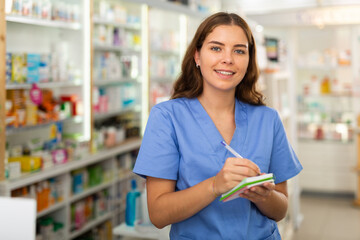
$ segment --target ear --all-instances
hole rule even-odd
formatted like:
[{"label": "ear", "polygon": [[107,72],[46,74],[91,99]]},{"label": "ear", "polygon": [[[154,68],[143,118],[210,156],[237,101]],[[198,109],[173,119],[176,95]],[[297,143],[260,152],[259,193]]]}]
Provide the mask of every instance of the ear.
[{"label": "ear", "polygon": [[195,63],[196,64],[200,65],[200,53],[196,50],[194,55],[194,59]]}]

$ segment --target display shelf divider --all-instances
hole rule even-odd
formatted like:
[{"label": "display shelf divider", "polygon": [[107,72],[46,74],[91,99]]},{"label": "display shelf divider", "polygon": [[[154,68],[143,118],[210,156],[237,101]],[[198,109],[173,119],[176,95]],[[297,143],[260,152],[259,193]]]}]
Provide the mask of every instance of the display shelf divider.
[{"label": "display shelf divider", "polygon": [[70,239],[73,239],[91,229],[101,223],[111,218],[112,216],[112,212],[109,212],[88,223],[82,228],[78,230],[74,231],[70,233]]},{"label": "display shelf divider", "polygon": [[126,78],[122,77],[117,79],[111,80],[100,80],[98,79],[93,82],[94,86],[100,86],[113,85],[124,84],[131,83],[135,83],[137,84],[142,83],[137,79],[139,78]]},{"label": "display shelf divider", "polygon": [[92,187],[88,188],[90,189],[86,189],[82,192],[77,194],[72,195],[69,201],[71,202],[71,203],[86,197],[90,195],[100,191],[109,187],[115,182],[111,181],[107,181],[109,182],[102,183],[96,186]]},{"label": "display shelf divider", "polygon": [[135,30],[137,31],[141,30],[141,24],[122,23],[120,22],[104,19],[99,18],[101,17],[95,16],[93,18],[93,23],[96,24],[110,25],[115,27],[119,27],[131,30]]},{"label": "display shelf divider", "polygon": [[6,21],[9,22],[19,23],[26,24],[41,26],[49,27],[60,28],[75,30],[80,30],[81,28],[81,24],[76,22],[55,21],[52,20],[38,19],[30,17],[13,15],[7,15],[6,17]]},{"label": "display shelf divider", "polygon": [[37,218],[39,218],[49,214],[50,213],[55,211],[63,207],[65,207],[66,203],[64,200],[58,203],[55,203],[55,204],[49,207],[48,208],[37,213]]},{"label": "display shelf divider", "polygon": [[208,16],[210,14],[192,10],[188,7],[182,5],[171,3],[167,1],[153,0],[131,0],[132,3],[145,4],[150,7],[161,9],[167,11],[175,12],[181,14],[185,14],[185,15],[197,18],[204,18]]},{"label": "display shelf divider", "polygon": [[116,116],[121,114],[124,113],[131,111],[137,111],[138,107],[135,105],[136,106],[126,107],[124,108],[119,110],[115,110],[103,113],[94,113],[94,120],[100,120],[105,119],[107,118]]},{"label": "display shelf divider", "polygon": [[133,53],[139,54],[141,53],[141,49],[136,47],[126,47],[120,46],[110,45],[94,44],[94,50],[109,51],[115,51],[122,52],[126,54]]},{"label": "display shelf divider", "polygon": [[37,129],[38,128],[42,128],[60,122],[66,123],[67,122],[74,122],[78,123],[82,122],[83,119],[82,116],[73,116],[75,117],[70,117],[62,120],[54,121],[33,125],[26,126],[15,128],[7,128],[6,130],[6,134],[7,136],[20,132]]},{"label": "display shelf divider", "polygon": [[[81,81],[76,81],[72,82],[52,82],[36,83],[36,84],[40,89],[49,88],[53,89],[57,88],[68,87],[79,87],[82,85]],[[33,84],[29,83],[25,83],[23,84],[7,84],[6,87],[7,90],[14,89],[31,89],[31,88]]]},{"label": "display shelf divider", "polygon": [[6,143],[5,124],[6,112],[5,103],[6,89],[5,91],[6,61],[5,57],[6,55],[6,33],[5,10],[5,0],[0,0],[0,53],[2,57],[0,59],[0,116],[0,181],[5,179],[5,147]]}]

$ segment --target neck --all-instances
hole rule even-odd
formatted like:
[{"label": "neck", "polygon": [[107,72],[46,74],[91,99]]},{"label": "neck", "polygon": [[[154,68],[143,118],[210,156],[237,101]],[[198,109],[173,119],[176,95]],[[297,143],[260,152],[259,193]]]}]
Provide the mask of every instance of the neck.
[{"label": "neck", "polygon": [[234,111],[235,103],[235,97],[233,92],[221,92],[223,93],[212,94],[208,93],[208,94],[204,93],[198,97],[198,99],[203,106],[207,111],[216,111],[217,113],[226,112],[232,112]]}]

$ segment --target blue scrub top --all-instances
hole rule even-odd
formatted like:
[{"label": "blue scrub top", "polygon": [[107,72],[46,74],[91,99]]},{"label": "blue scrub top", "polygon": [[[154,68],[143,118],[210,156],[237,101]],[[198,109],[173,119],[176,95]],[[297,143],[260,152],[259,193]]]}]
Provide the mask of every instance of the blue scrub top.
[{"label": "blue scrub top", "polygon": [[[143,177],[148,176],[165,179],[176,180],[176,191],[188,188],[217,174],[221,169],[227,158],[234,156],[220,143],[223,139],[210,117],[197,99],[178,98],[158,104],[152,108],[147,124],[140,150],[133,171]],[[255,106],[243,103],[237,100],[235,106],[235,118],[236,128],[230,144],[240,155],[255,162],[264,173],[273,173],[276,178],[275,183],[280,183],[293,177],[301,171],[302,167],[287,139],[284,128],[278,114],[275,110],[265,106]],[[193,216],[183,221],[171,225],[170,239],[198,239],[215,240],[224,239],[265,240],[281,239],[276,222],[263,215],[252,202],[242,197],[225,203],[217,199]]]}]

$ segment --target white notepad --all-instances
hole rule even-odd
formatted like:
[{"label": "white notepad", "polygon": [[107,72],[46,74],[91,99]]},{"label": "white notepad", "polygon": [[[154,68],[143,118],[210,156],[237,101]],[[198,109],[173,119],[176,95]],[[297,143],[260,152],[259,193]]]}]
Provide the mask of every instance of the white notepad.
[{"label": "white notepad", "polygon": [[269,174],[265,174],[253,177],[249,177],[242,180],[239,184],[229,191],[221,195],[220,201],[226,202],[234,199],[238,198],[241,193],[250,188],[254,186],[260,185],[266,182],[274,182],[274,175],[271,173],[267,173]]}]

